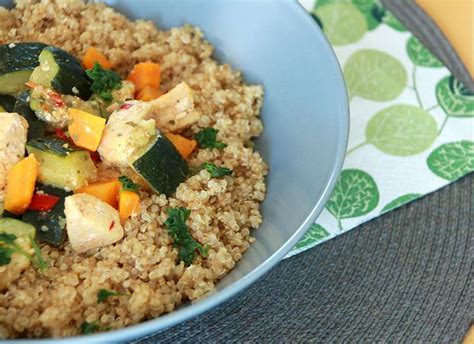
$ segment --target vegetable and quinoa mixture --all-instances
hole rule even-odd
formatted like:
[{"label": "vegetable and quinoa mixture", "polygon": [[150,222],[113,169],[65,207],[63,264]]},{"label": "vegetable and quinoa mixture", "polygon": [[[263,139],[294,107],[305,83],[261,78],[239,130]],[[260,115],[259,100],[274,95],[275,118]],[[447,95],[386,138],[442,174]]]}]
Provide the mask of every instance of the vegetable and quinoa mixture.
[{"label": "vegetable and quinoa mixture", "polygon": [[259,115],[263,99],[263,87],[244,84],[240,73],[211,59],[212,49],[198,28],[187,26],[160,32],[151,21],[131,21],[103,4],[85,3],[80,0],[17,0],[13,9],[0,8],[0,270],[0,338],[70,336],[119,328],[170,312],[180,303],[201,297],[213,289],[215,283],[234,267],[252,242],[251,229],[258,228],[262,221],[259,207],[265,196],[266,164],[253,148],[252,138],[259,136],[263,128]]}]

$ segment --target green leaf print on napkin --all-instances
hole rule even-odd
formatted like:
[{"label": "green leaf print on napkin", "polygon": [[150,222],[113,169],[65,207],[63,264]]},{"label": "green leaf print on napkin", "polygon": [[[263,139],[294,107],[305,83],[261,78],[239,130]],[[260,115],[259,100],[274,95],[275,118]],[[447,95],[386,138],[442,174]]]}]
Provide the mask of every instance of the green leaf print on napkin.
[{"label": "green leaf print on napkin", "polygon": [[386,101],[394,99],[398,97],[407,85],[407,72],[401,63],[394,57],[382,51],[367,49],[363,49],[356,52],[350,56],[344,67],[344,73],[351,98],[355,96],[377,101]]},{"label": "green leaf print on napkin", "polygon": [[366,19],[367,25],[369,31],[373,30],[378,27],[382,20],[385,13],[385,10],[378,0],[352,0],[353,4],[363,13]]},{"label": "green leaf print on napkin", "polygon": [[390,12],[388,11],[386,11],[382,21],[392,28],[398,31],[403,32],[407,31],[407,30],[403,24]]},{"label": "green leaf print on napkin", "polygon": [[419,108],[411,105],[393,105],[378,112],[371,118],[366,128],[366,135],[367,143],[371,143],[384,153],[397,156],[411,156],[422,152],[431,146],[437,136],[437,125],[435,120],[430,114]]},{"label": "green leaf print on napkin", "polygon": [[381,212],[382,213],[384,213],[392,210],[401,206],[418,198],[422,196],[423,195],[419,194],[413,193],[414,194],[409,194],[403,195],[397,198],[385,205]]},{"label": "green leaf print on napkin", "polygon": [[329,235],[328,231],[323,227],[321,225],[314,223],[310,228],[305,234],[303,237],[297,244],[293,249],[296,250],[307,246],[313,243],[317,242],[326,237]]},{"label": "green leaf print on napkin", "polygon": [[438,83],[436,87],[436,95],[438,102],[441,107],[449,117],[474,117],[474,93],[471,92],[456,79],[452,76],[447,76]]},{"label": "green leaf print on napkin", "polygon": [[322,6],[317,6],[314,11],[318,18],[321,20],[324,32],[330,43],[336,46],[349,44],[360,40],[367,30],[367,26],[365,18],[355,6],[350,3],[335,3]]},{"label": "green leaf print on napkin", "polygon": [[442,62],[433,55],[429,50],[425,48],[417,38],[413,36],[408,39],[406,50],[407,48],[407,53],[409,57],[414,64],[419,66],[436,68],[439,67],[443,67]]},{"label": "green leaf print on napkin", "polygon": [[450,181],[453,181],[469,173],[474,171],[474,142],[468,141],[460,141],[458,142],[446,143],[435,149],[428,157],[427,162],[429,169],[435,174],[440,177]]},{"label": "green leaf print on napkin", "polygon": [[339,229],[342,230],[341,220],[366,215],[378,205],[379,199],[379,193],[378,188],[373,178],[364,171],[356,169],[348,169],[343,171],[325,208],[337,219]]}]

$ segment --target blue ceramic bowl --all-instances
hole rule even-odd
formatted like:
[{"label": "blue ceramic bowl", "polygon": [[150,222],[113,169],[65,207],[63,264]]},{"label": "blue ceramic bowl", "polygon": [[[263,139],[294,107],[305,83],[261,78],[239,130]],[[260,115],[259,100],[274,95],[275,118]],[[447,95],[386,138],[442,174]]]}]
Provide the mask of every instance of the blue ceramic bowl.
[{"label": "blue ceramic bowl", "polygon": [[[269,165],[270,171],[267,179],[268,193],[262,206],[263,224],[254,234],[257,239],[231,273],[218,283],[215,292],[199,301],[183,305],[170,314],[119,330],[85,337],[67,338],[67,342],[90,340],[92,342],[119,342],[151,334],[173,326],[212,308],[243,290],[277,264],[297,242],[322,210],[331,192],[342,167],[348,135],[349,120],[347,95],[340,67],[330,46],[315,22],[295,0],[133,0],[113,0],[108,3],[131,18],[151,19],[161,28],[167,29],[188,23],[200,27],[209,41],[214,45],[217,61],[228,63],[235,69],[241,70],[247,83],[264,84],[265,94],[262,116],[264,124],[264,133],[257,141],[257,148]],[[0,4],[11,6],[11,1],[0,0]]]}]

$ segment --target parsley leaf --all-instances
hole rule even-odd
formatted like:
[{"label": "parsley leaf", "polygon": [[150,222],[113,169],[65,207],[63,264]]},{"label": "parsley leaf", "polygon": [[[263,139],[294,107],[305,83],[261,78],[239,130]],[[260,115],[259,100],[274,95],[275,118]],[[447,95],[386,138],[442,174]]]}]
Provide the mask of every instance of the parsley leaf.
[{"label": "parsley leaf", "polygon": [[16,243],[17,236],[16,235],[3,232],[0,232],[0,266],[9,264],[11,261],[11,256],[13,253],[17,253],[21,254],[30,260],[34,264],[43,272],[47,267],[47,263],[42,256],[39,248],[33,237],[29,237],[32,246],[34,250],[34,256],[32,256]]},{"label": "parsley leaf", "polygon": [[102,68],[100,64],[96,62],[92,68],[86,71],[86,74],[91,78],[93,82],[91,88],[94,94],[103,99],[104,101],[109,102],[113,99],[111,91],[117,89],[121,88],[122,84],[121,78],[118,74],[113,71]]},{"label": "parsley leaf", "polygon": [[233,172],[232,170],[225,167],[219,167],[212,163],[206,162],[201,165],[201,168],[207,170],[210,174],[212,179],[213,178],[221,178],[227,175],[231,175]]},{"label": "parsley leaf", "polygon": [[89,323],[86,321],[84,321],[81,325],[80,327],[82,334],[91,334],[96,332],[100,330],[101,329],[97,322],[98,321],[91,322],[93,323]]},{"label": "parsley leaf", "polygon": [[11,248],[0,246],[0,266],[8,265],[11,261],[11,255],[15,252]]},{"label": "parsley leaf", "polygon": [[165,225],[169,234],[173,240],[173,246],[179,249],[179,259],[184,262],[186,266],[190,265],[198,252],[204,257],[207,257],[208,248],[206,244],[205,248],[192,237],[187,227],[186,222],[191,212],[191,210],[184,208],[169,208],[167,211],[168,217],[165,223]]},{"label": "parsley leaf", "polygon": [[14,242],[17,238],[14,234],[10,234],[5,232],[0,232],[0,242],[7,244],[13,245],[14,243]]},{"label": "parsley leaf", "polygon": [[106,301],[107,298],[115,296],[120,296],[125,295],[121,293],[105,289],[100,289],[97,294],[97,303],[101,303]]},{"label": "parsley leaf", "polygon": [[121,176],[118,178],[122,186],[121,190],[123,191],[127,191],[138,192],[139,188],[139,184],[135,183],[129,178],[125,176]]},{"label": "parsley leaf", "polygon": [[218,130],[210,127],[201,130],[195,135],[195,139],[196,139],[200,148],[213,148],[222,149],[226,147],[227,146],[224,142],[217,141],[217,136]]}]

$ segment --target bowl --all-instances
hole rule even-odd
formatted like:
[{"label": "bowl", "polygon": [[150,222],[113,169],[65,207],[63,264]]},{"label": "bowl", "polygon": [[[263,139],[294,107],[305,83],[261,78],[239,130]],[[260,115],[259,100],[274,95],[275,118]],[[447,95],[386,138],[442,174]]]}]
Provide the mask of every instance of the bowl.
[{"label": "bowl", "polygon": [[[228,63],[235,69],[242,71],[246,82],[264,85],[265,95],[262,113],[264,132],[256,142],[256,147],[270,167],[267,183],[268,190],[266,198],[262,205],[263,225],[253,233],[256,240],[233,270],[217,284],[216,290],[206,297],[195,302],[184,304],[173,312],[152,320],[110,332],[83,337],[65,338],[68,343],[89,341],[94,342],[119,342],[136,338],[166,329],[212,308],[242,291],[277,264],[298,241],[322,210],[333,188],[342,167],[348,136],[349,119],[347,95],[340,67],[331,47],[315,22],[297,2],[292,0],[229,1],[215,0],[137,0],[133,1],[113,0],[108,3],[131,18],[151,19],[161,28],[166,29],[189,23],[202,29],[205,36],[215,47],[215,56],[220,63]],[[0,0],[0,5],[11,5],[11,1]]]}]

